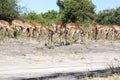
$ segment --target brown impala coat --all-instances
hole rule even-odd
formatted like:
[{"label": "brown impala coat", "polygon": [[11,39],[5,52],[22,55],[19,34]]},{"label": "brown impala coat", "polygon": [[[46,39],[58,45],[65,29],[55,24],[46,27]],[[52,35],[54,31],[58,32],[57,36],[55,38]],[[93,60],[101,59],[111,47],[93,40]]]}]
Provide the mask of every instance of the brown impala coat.
[{"label": "brown impala coat", "polygon": [[58,30],[60,29],[63,28],[63,24],[59,22],[55,22],[53,23],[52,24],[53,29],[56,33],[57,31]]},{"label": "brown impala coat", "polygon": [[12,26],[13,24],[17,31],[18,30],[19,31],[25,28],[23,22],[20,20],[19,20],[16,19],[12,21]]}]

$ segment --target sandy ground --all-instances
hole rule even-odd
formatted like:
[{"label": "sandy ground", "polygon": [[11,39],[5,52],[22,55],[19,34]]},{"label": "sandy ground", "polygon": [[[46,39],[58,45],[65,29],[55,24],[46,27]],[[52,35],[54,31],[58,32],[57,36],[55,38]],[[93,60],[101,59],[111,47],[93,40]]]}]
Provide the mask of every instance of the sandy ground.
[{"label": "sandy ground", "polygon": [[89,71],[103,69],[111,67],[109,66],[114,66],[118,67],[120,64],[120,41],[90,41],[82,42],[79,44],[74,44],[66,46],[54,47],[52,48],[54,49],[49,49],[46,47],[45,47],[43,42],[38,42],[35,40],[12,40],[8,41],[1,41],[0,44],[0,78],[17,78],[22,77],[26,78],[33,77],[39,77],[55,73],[77,72],[85,71]]}]

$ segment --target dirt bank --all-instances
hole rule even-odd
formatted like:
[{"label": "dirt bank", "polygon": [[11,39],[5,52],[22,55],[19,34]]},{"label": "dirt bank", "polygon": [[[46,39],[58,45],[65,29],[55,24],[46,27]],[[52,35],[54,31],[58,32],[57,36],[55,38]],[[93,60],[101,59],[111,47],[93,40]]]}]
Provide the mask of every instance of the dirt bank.
[{"label": "dirt bank", "polygon": [[110,66],[119,66],[120,60],[120,42],[118,41],[113,41],[115,42],[109,41],[90,41],[82,42],[79,44],[74,44],[66,46],[55,47],[49,48],[45,47],[43,42],[38,42],[35,40],[12,40],[10,41],[5,42],[1,41],[0,44],[0,77],[6,78],[11,77],[33,77],[37,76],[38,77],[43,76],[50,73],[61,72],[76,72],[94,70],[107,68]]}]

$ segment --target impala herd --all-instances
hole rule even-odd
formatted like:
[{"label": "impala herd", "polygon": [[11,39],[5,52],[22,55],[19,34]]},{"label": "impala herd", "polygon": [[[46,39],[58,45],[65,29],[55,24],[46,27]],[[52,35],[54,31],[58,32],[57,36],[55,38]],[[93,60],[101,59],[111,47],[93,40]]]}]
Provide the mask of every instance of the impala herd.
[{"label": "impala herd", "polygon": [[[10,23],[4,20],[0,20],[0,30],[2,30],[3,36],[4,37],[8,35],[10,35],[15,38],[17,37],[15,36],[17,36],[19,32],[21,32],[27,36],[30,37],[38,37],[36,38],[43,36],[47,37],[44,39],[47,40],[46,46],[48,44],[52,44],[56,41],[53,40],[54,35],[57,35],[59,39],[60,43],[62,43],[62,40],[66,40],[63,42],[66,43],[68,38],[68,36],[70,36],[73,40],[76,34],[77,36],[77,41],[83,37],[87,37],[89,39],[95,39],[95,40],[100,38],[100,37],[104,35],[104,38],[107,39],[109,38],[107,37],[110,37],[114,39],[119,37],[120,35],[120,26],[116,25],[105,25],[91,24],[86,28],[84,29],[77,24],[75,23],[68,23],[65,25],[63,25],[63,24],[59,22],[55,22],[51,24],[52,28],[51,29],[44,26],[40,23],[36,22],[24,22],[20,20],[16,20],[18,19],[14,20]],[[9,33],[10,32],[12,33]]]}]

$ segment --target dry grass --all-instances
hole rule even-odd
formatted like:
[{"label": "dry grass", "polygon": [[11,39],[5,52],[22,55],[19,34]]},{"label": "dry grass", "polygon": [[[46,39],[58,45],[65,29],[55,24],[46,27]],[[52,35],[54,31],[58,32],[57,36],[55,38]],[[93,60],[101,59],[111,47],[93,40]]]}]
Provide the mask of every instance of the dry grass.
[{"label": "dry grass", "polygon": [[[120,80],[120,67],[117,68],[111,67],[110,68],[102,71],[95,71],[94,73],[94,71],[89,74],[90,75],[85,76],[85,78],[79,80]],[[86,74],[88,74],[87,72]],[[95,75],[95,73],[96,73],[96,74]],[[92,75],[92,76],[91,77],[91,75]]]},{"label": "dry grass", "polygon": [[[31,40],[29,39],[34,40],[35,40],[39,42],[47,40],[46,41],[48,40],[46,38],[45,35],[43,35],[37,38],[35,37],[27,37],[26,34],[27,33],[19,32],[17,34],[17,39],[20,40]],[[79,38],[81,39],[77,40],[78,39],[78,35],[76,34],[75,34],[73,39],[71,36],[72,35],[67,35],[67,41],[71,44],[78,42],[78,43],[83,42],[85,42],[89,40],[93,40],[92,34],[88,36],[90,37],[88,40],[88,37],[81,37]],[[14,38],[9,37],[11,36],[7,36],[4,38],[2,34],[2,30],[0,30],[0,41],[7,41],[11,39],[16,39]],[[58,35],[54,35],[53,38],[53,42],[57,44],[60,44],[60,37]],[[109,33],[108,38],[109,41],[120,40],[120,36],[117,38],[113,39],[111,33]],[[102,34],[100,34],[97,36],[97,40],[105,40],[105,36],[102,32]],[[64,37],[62,34],[62,42],[64,42]],[[7,37],[7,38],[6,39],[6,37]]]},{"label": "dry grass", "polygon": [[101,77],[97,77],[85,78],[81,80],[120,80],[120,75],[116,74],[114,74],[114,75],[106,77],[107,78]]}]

